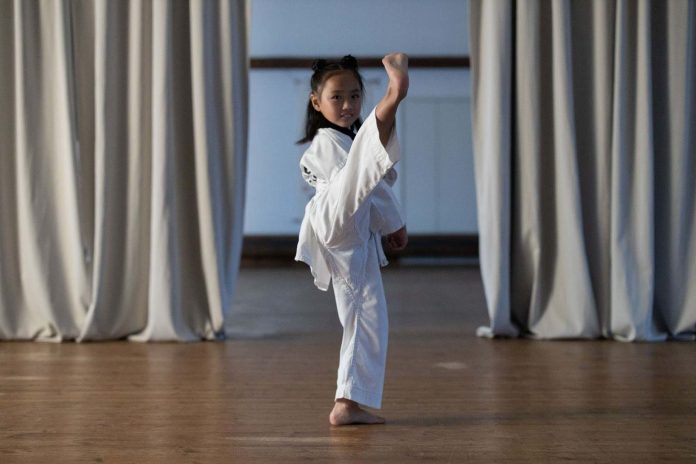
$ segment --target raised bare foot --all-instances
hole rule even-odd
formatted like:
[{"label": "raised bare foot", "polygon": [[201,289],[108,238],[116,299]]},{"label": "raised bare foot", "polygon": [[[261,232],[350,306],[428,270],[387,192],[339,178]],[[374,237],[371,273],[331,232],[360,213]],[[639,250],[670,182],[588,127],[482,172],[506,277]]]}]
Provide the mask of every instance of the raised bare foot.
[{"label": "raised bare foot", "polygon": [[388,76],[389,80],[386,94],[377,105],[375,109],[375,114],[381,144],[386,147],[390,139],[395,121],[396,113],[398,107],[400,103],[406,96],[409,87],[408,64],[408,57],[402,53],[393,53],[385,56],[382,61]]},{"label": "raised bare foot", "polygon": [[373,414],[360,408],[356,402],[345,399],[338,399],[329,417],[329,420],[331,424],[336,426],[354,424],[381,424],[385,423],[385,419],[379,416]]},{"label": "raised bare foot", "polygon": [[408,56],[403,53],[392,53],[385,56],[382,60],[382,62],[389,78],[389,89],[395,92],[399,99],[405,98],[409,87],[408,64]]}]

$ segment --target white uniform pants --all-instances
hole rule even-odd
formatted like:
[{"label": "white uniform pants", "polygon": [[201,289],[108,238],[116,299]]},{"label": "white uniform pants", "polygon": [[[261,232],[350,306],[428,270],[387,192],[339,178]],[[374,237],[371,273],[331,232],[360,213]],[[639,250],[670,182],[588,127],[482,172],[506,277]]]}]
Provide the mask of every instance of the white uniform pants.
[{"label": "white uniform pants", "polygon": [[354,277],[352,282],[336,274],[332,276],[333,285],[339,318],[343,328],[343,334],[337,380],[336,398],[346,398],[371,408],[380,408],[385,375],[388,334],[388,316],[377,251],[370,239],[364,250],[365,255],[363,279]]}]

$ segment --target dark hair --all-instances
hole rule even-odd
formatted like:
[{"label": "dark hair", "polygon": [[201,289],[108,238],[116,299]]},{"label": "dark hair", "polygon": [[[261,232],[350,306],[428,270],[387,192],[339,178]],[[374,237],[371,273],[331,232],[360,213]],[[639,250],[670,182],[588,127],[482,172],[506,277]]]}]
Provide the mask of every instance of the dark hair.
[{"label": "dark hair", "polygon": [[[312,65],[313,73],[311,79],[311,88],[312,94],[319,96],[322,87],[328,78],[342,71],[351,71],[354,75],[358,82],[362,94],[364,91],[364,86],[362,77],[358,70],[358,64],[356,58],[350,55],[347,55],[338,60],[315,59]],[[322,113],[316,110],[312,104],[310,95],[306,109],[305,129],[303,138],[297,141],[297,144],[303,144],[312,141],[320,127],[330,127],[331,123],[324,117]],[[349,129],[356,131],[360,128],[362,122],[359,117]]]}]

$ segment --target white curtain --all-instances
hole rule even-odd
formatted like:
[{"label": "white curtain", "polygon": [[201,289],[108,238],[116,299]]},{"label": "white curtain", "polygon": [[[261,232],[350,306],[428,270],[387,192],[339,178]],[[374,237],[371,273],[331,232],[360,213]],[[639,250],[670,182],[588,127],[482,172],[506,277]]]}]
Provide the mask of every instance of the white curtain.
[{"label": "white curtain", "polygon": [[471,51],[473,76],[475,161],[479,210],[481,268],[491,325],[478,330],[480,336],[527,336],[535,338],[607,338],[630,340],[694,339],[696,332],[696,1],[600,0],[577,2],[566,0],[473,0],[471,6]]},{"label": "white curtain", "polygon": [[237,275],[241,247],[247,136],[247,61],[244,1],[86,0],[3,0],[0,7],[0,339],[73,340],[129,339],[138,341],[215,339],[223,334]]}]

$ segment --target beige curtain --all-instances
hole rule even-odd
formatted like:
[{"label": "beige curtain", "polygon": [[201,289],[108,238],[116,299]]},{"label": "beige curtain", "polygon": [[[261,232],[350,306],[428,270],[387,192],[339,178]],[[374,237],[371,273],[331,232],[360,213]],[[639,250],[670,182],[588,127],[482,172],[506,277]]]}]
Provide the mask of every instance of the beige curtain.
[{"label": "beige curtain", "polygon": [[244,1],[86,0],[0,1],[0,280],[0,339],[96,340],[128,337],[136,341],[213,339],[222,335],[236,281],[242,236],[247,134],[247,62]]},{"label": "beige curtain", "polygon": [[541,339],[602,337],[624,340],[694,339],[696,328],[696,2],[684,0],[655,1],[639,0],[607,1],[473,0],[471,4],[471,51],[473,78],[475,159],[480,230],[481,266],[491,324],[478,330],[481,336],[528,336]]}]

